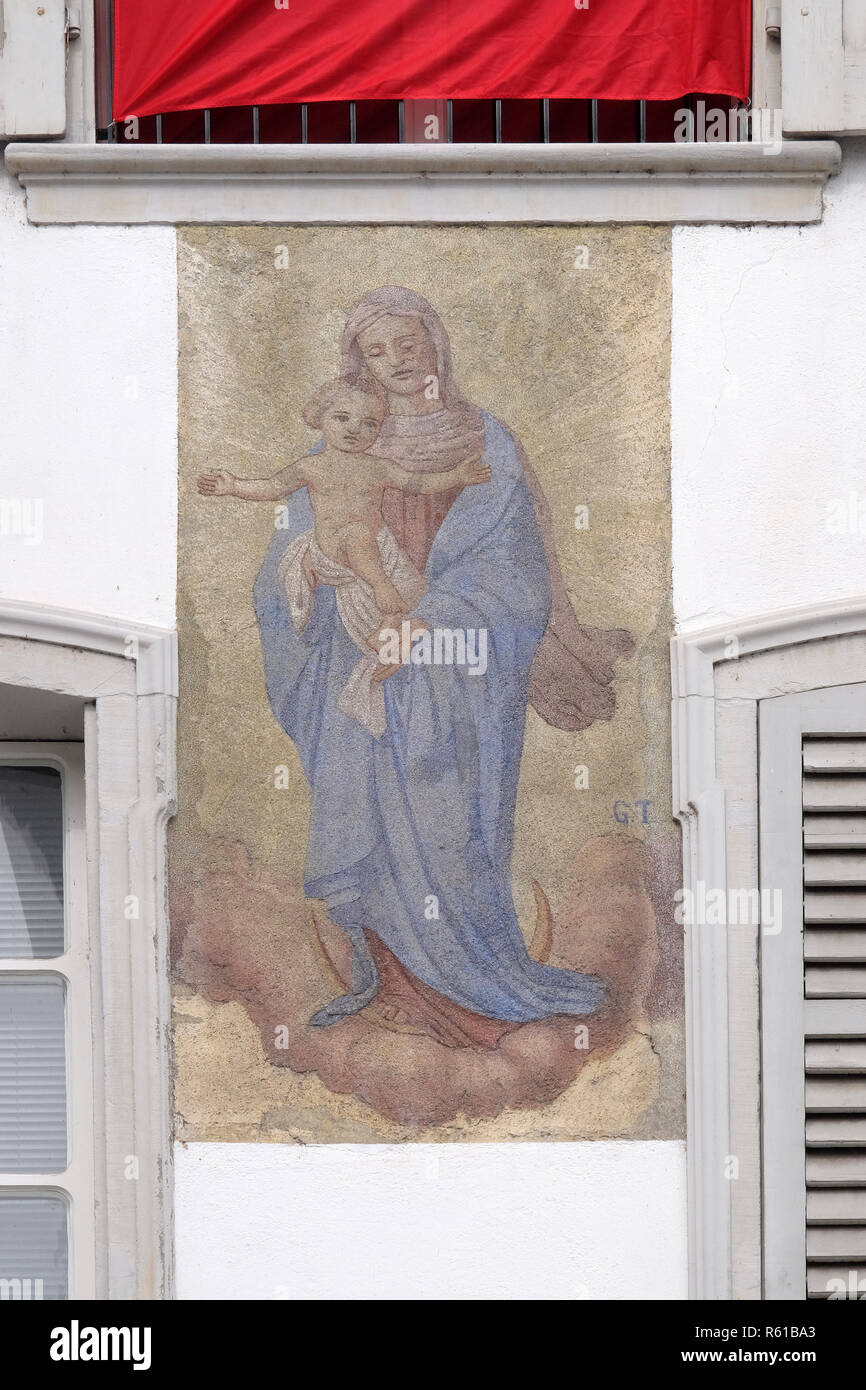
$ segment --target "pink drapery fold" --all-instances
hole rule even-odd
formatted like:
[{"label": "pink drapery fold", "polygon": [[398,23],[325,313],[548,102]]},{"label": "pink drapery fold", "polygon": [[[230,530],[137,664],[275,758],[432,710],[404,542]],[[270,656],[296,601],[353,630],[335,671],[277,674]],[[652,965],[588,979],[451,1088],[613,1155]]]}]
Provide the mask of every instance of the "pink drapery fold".
[{"label": "pink drapery fold", "polygon": [[114,119],[191,109],[306,101],[435,98],[575,98],[673,100],[691,92],[711,92],[745,100],[749,94],[751,0],[590,0],[580,6],[573,0],[411,0],[243,0],[114,0]]}]

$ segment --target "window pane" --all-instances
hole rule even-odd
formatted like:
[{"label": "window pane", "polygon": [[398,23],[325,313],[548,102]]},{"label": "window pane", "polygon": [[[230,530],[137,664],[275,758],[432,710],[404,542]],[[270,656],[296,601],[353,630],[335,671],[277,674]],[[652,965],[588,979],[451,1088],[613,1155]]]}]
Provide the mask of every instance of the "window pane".
[{"label": "window pane", "polygon": [[63,834],[61,776],[55,769],[44,767],[19,767],[0,764],[0,957],[43,958],[61,955],[64,949],[63,871]]},{"label": "window pane", "polygon": [[61,1173],[67,1166],[65,1007],[65,983],[56,977],[8,977],[0,979],[0,1173]]},{"label": "window pane", "polygon": [[65,1300],[68,1295],[68,1240],[66,1203],[60,1198],[46,1195],[24,1195],[0,1193],[0,1299]]}]

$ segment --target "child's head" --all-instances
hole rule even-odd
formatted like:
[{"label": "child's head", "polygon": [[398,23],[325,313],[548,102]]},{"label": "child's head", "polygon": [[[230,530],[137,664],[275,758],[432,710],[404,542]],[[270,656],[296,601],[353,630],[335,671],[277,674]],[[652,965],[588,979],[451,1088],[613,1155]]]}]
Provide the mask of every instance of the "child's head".
[{"label": "child's head", "polygon": [[387,410],[385,398],[372,378],[360,377],[352,379],[340,378],[325,383],[303,409],[303,419],[313,428],[322,430],[329,445],[343,452],[358,453],[366,451],[376,439]]}]

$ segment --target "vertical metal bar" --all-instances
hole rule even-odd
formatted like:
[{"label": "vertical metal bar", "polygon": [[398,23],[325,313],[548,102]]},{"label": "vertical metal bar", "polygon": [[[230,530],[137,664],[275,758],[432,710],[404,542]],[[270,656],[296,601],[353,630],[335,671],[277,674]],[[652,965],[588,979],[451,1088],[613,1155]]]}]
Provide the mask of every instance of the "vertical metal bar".
[{"label": "vertical metal bar", "polygon": [[398,143],[404,143],[404,103],[401,99],[398,103]]},{"label": "vertical metal bar", "polygon": [[255,104],[252,108],[253,143],[257,145],[260,141],[260,115],[258,106]]},{"label": "vertical metal bar", "polygon": [[113,0],[105,0],[107,53],[107,98],[109,122],[114,133],[114,138],[117,138],[113,107],[114,93],[115,40],[114,25],[114,7]]},{"label": "vertical metal bar", "polygon": [[447,142],[453,143],[453,101],[449,98],[446,103]]},{"label": "vertical metal bar", "polygon": [[301,103],[301,142],[304,144],[308,143],[308,108],[307,103]]},{"label": "vertical metal bar", "polygon": [[544,143],[550,143],[550,100],[546,98],[541,102],[542,110],[542,138]]},{"label": "vertical metal bar", "polygon": [[113,113],[114,59],[114,3],[107,3],[105,7],[106,13],[107,45],[107,99],[108,123],[112,132],[112,139],[116,141],[117,137],[117,131]]},{"label": "vertical metal bar", "polygon": [[210,109],[204,108],[204,139],[206,144],[211,144],[211,113]]},{"label": "vertical metal bar", "polygon": [[163,116],[161,112],[156,115],[156,140],[157,144],[163,144]]},{"label": "vertical metal bar", "polygon": [[113,103],[114,99],[115,40],[114,9],[113,0],[105,0],[106,22],[108,50],[108,105],[110,137],[111,142],[116,143],[119,139],[117,123],[114,117]]},{"label": "vertical metal bar", "polygon": [[647,133],[647,124],[646,120],[647,114],[647,104],[645,100],[638,101],[638,140],[642,143],[646,143]]},{"label": "vertical metal bar", "polygon": [[494,137],[496,143],[502,143],[502,103],[500,99],[496,99],[494,103]]},{"label": "vertical metal bar", "polygon": [[356,103],[350,100],[349,107],[349,139],[351,144],[356,143],[357,132],[356,109]]},{"label": "vertical metal bar", "polygon": [[114,56],[113,27],[113,6],[110,0],[96,0],[94,7],[94,61],[96,124],[97,128],[105,131],[108,139],[112,140],[113,112],[113,78]]},{"label": "vertical metal bar", "polygon": [[598,100],[592,99],[590,103],[590,138],[592,143],[598,143]]}]

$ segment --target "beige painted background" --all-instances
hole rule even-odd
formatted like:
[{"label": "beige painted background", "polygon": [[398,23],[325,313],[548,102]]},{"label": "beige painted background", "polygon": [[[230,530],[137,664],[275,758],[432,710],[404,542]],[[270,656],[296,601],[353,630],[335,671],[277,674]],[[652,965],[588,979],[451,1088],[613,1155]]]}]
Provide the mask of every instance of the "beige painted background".
[{"label": "beige painted background", "polygon": [[[180,237],[180,810],[172,836],[172,881],[176,893],[202,864],[224,867],[232,846],[242,845],[254,864],[302,883],[309,795],[293,746],[271,715],[265,693],[251,587],[273,532],[274,506],[198,497],[194,480],[200,471],[221,466],[250,477],[270,474],[315,442],[299,412],[315,388],[339,369],[339,339],[348,311],[365,290],[400,283],[425,294],[442,316],[451,339],[456,381],[466,397],[499,417],[522,441],[550,503],[559,558],[575,612],[588,625],[629,628],[639,644],[634,656],[618,664],[616,716],[579,734],[551,729],[529,708],[516,821],[513,884],[520,921],[528,935],[533,920],[531,877],[540,877],[555,915],[573,890],[575,855],[587,841],[619,832],[671,848],[668,661],[670,569],[669,451],[670,237],[666,228],[520,228],[186,228]],[[635,1031],[612,1057],[589,1063],[570,1087],[547,1106],[425,1128],[395,1124],[352,1096],[335,1096],[313,1073],[300,1076],[270,1062],[238,988],[225,1003],[188,960],[179,964],[176,992],[176,1100],[180,1138],[322,1141],[681,1136],[682,1128],[681,965],[675,939],[666,932],[649,1031]],[[649,799],[648,824],[617,825],[613,803]],[[290,789],[274,789],[274,768],[288,766]],[[574,511],[589,506],[590,530],[575,530]],[[589,768],[589,789],[574,790],[574,768]],[[237,933],[255,934],[256,921],[240,919]]]}]

